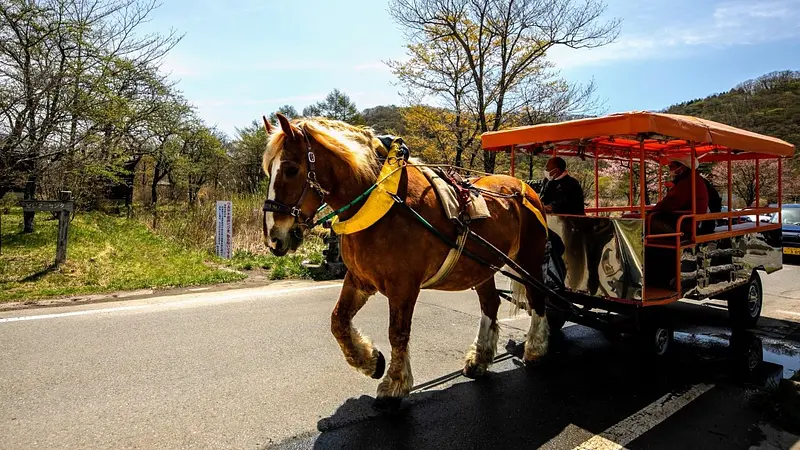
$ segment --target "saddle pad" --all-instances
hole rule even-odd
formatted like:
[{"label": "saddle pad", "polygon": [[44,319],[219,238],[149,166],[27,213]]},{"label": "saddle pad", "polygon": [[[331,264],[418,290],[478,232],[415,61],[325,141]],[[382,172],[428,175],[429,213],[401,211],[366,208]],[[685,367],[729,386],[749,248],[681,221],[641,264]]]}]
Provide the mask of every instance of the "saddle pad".
[{"label": "saddle pad", "polygon": [[[416,166],[428,179],[434,187],[443,206],[444,211],[450,220],[454,220],[459,218],[459,204],[456,189],[429,167],[422,167]],[[470,190],[470,200],[467,205],[466,210],[470,220],[475,220],[490,217],[490,213],[486,204],[485,198],[478,193]]]}]

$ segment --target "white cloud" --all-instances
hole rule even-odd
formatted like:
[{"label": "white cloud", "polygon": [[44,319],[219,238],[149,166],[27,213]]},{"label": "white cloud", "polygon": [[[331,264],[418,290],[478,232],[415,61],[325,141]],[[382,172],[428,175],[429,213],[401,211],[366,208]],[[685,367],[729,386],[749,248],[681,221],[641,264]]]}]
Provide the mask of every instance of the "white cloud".
[{"label": "white cloud", "polygon": [[[676,23],[660,22],[661,26],[648,26],[644,29],[626,32],[624,22],[621,35],[617,42],[600,48],[574,50],[561,47],[551,50],[548,56],[561,68],[601,64],[624,60],[638,60],[652,58],[670,58],[701,50],[705,47],[724,47],[754,44],[800,37],[800,0],[778,0],[746,1],[736,0],[719,3],[708,16],[693,17],[689,20],[682,20]],[[647,20],[641,20],[637,23],[659,23],[658,12],[653,13],[657,16]]]}]

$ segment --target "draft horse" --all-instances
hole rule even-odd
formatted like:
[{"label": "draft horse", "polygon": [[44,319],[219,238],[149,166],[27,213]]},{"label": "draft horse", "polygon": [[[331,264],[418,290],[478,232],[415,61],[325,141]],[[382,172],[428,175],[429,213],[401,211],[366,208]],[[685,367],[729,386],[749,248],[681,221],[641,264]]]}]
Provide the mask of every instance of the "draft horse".
[{"label": "draft horse", "polygon": [[[414,308],[423,284],[438,272],[451,248],[400,205],[395,204],[376,222],[364,230],[341,236],[341,255],[347,271],[339,297],[331,316],[331,329],[348,363],[364,375],[380,380],[384,373],[386,360],[378,348],[352,324],[353,318],[373,294],[379,292],[388,298],[391,359],[385,376],[377,388],[376,407],[383,408],[398,404],[412,389],[413,379],[408,349]],[[380,154],[386,147],[370,129],[352,126],[343,122],[315,118],[289,119],[278,113],[279,127],[263,119],[269,142],[263,156],[263,168],[270,178],[263,220],[265,243],[273,254],[280,256],[296,250],[319,208],[325,203],[335,210],[350,204],[376,183],[381,169]],[[524,187],[519,179],[504,175],[490,175],[474,180],[474,187],[499,195],[484,195],[491,217],[473,221],[468,227],[540,281],[547,233],[534,209],[543,217],[544,209],[536,193]],[[430,289],[446,291],[476,290],[482,313],[476,338],[466,353],[463,373],[472,379],[484,375],[494,359],[499,335],[497,315],[501,299],[493,278],[498,267],[504,266],[503,261],[485,247],[469,241],[463,251],[485,260],[461,256],[449,275]],[[396,199],[400,199],[442,234],[455,239],[458,232],[454,223],[448,219],[430,182],[411,158],[403,165]],[[513,281],[514,291],[525,297],[531,320],[524,348],[524,360],[531,363],[545,355],[548,347],[549,330],[545,312],[545,297]],[[338,215],[340,220],[351,218],[366,202],[360,200]]]}]

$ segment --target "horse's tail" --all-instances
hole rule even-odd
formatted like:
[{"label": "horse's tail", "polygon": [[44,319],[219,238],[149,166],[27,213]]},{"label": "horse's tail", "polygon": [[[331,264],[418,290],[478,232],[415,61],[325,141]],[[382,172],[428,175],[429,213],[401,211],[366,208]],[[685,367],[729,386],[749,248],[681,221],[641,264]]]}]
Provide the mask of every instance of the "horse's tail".
[{"label": "horse's tail", "polygon": [[[515,315],[522,309],[526,310],[530,315],[531,310],[527,300],[527,288],[525,285],[514,280],[511,280],[511,302],[513,305],[513,310],[512,315]],[[509,270],[512,272],[516,273],[514,270]]]},{"label": "horse's tail", "polygon": [[[537,225],[543,228],[539,230],[544,232],[546,237],[549,232],[546,220],[546,213],[543,205],[537,193],[523,181],[521,181],[521,193],[523,208],[529,210],[536,217]],[[524,309],[530,314],[532,313],[530,305],[527,298],[527,286],[511,279],[512,303],[514,307],[513,313],[516,315],[520,309]],[[530,230],[521,230],[521,233],[530,233]],[[513,271],[518,277],[519,274]],[[542,270],[538,267],[536,270]],[[531,270],[530,268],[525,270]]]}]

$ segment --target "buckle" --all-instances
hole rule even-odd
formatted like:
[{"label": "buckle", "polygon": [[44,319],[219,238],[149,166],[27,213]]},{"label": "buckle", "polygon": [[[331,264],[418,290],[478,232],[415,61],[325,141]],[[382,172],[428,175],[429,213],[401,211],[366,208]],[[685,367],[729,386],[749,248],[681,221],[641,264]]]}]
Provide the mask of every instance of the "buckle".
[{"label": "buckle", "polygon": [[315,158],[315,154],[313,152],[309,151],[308,154],[308,160],[310,163],[314,163],[316,162]]},{"label": "buckle", "polygon": [[301,211],[298,207],[292,207],[289,214],[296,218],[300,216],[302,212]]}]

